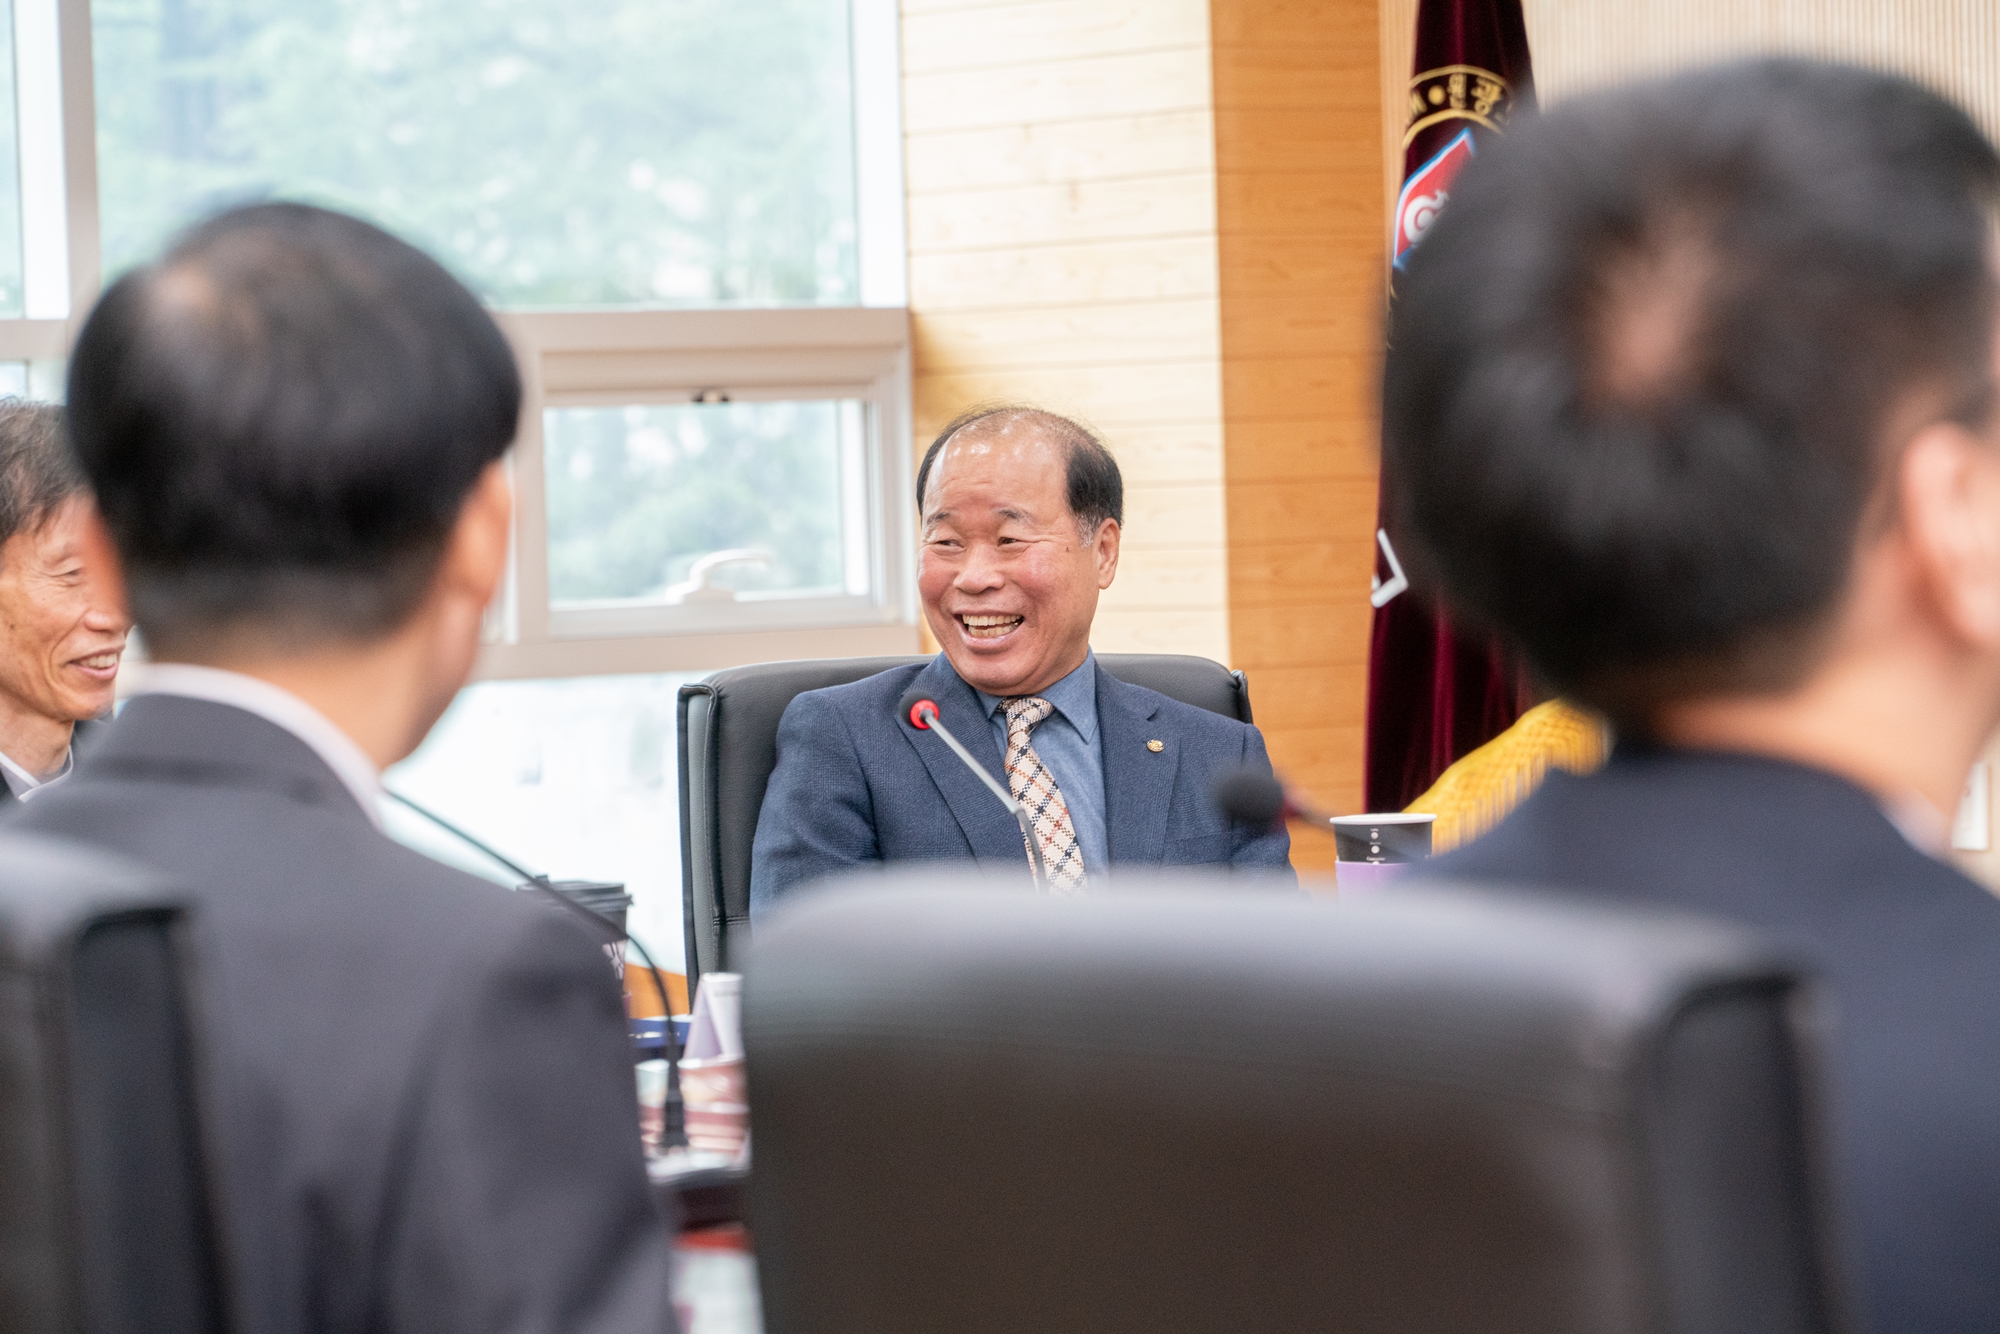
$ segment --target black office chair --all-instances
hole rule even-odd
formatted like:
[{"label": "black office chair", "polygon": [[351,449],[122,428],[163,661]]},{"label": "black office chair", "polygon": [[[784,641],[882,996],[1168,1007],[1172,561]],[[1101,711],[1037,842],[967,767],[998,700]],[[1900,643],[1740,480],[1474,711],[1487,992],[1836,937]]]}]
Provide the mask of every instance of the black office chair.
[{"label": "black office chair", "polygon": [[1162,879],[1151,894],[1053,899],[1017,892],[862,886],[805,900],[761,930],[748,958],[744,1010],[756,1157],[750,1196],[769,1333],[1176,1334],[1253,1328],[1375,1334],[1794,1334],[1838,1328],[1811,1079],[1810,1018],[1798,977],[1745,935],[1718,924],[1533,898],[1419,889],[1350,904],[1268,895],[1219,897]]},{"label": "black office chair", "polygon": [[182,910],[178,896],[151,873],[94,851],[20,833],[0,832],[0,1163],[0,1326],[12,1334],[216,1334],[225,1329],[224,1268],[203,1127]]},{"label": "black office chair", "polygon": [[[687,972],[691,988],[704,971],[732,969],[748,929],[751,847],[768,780],[775,763],[777,726],[792,698],[805,691],[853,682],[897,666],[928,661],[921,655],[775,662],[727,669],[680,688],[678,704],[679,788]],[[1252,716],[1245,675],[1204,658],[1182,655],[1098,654],[1098,661],[1114,677],[1248,724]]]}]

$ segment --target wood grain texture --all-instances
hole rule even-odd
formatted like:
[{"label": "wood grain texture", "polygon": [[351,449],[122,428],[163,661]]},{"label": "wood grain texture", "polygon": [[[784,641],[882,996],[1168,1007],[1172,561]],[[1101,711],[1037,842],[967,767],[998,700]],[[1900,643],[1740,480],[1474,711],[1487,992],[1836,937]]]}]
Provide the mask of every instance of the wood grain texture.
[{"label": "wood grain texture", "polygon": [[[1258,719],[1278,768],[1321,803],[1357,810],[1361,788],[1376,460],[1374,392],[1383,282],[1380,31],[1376,0],[1212,0],[1221,347],[1232,657],[1250,676]],[[1301,839],[1295,860],[1304,867],[1331,861],[1330,840]]]},{"label": "wood grain texture", "polygon": [[1193,298],[1147,302],[1070,303],[1013,310],[931,314],[923,322],[924,357],[928,364],[965,364],[974,362],[989,367],[1064,367],[1081,359],[1115,357],[1120,364],[1154,361],[1186,361],[1191,354],[1212,358],[1220,356],[1214,299]]},{"label": "wood grain texture", "polygon": [[1205,236],[1214,231],[1213,175],[1198,166],[1188,171],[1102,181],[1074,181],[1066,184],[912,195],[908,202],[909,243],[913,252],[933,253],[952,250],[1012,248],[1093,241]]},{"label": "wood grain texture", "polygon": [[1097,0],[1082,6],[1074,0],[1036,0],[1032,3],[1016,3],[935,13],[907,7],[902,27],[905,72],[925,74],[943,71],[988,71],[1012,65],[1048,66],[1081,58],[1114,57],[1155,49],[1200,47],[1208,41],[1205,0]]},{"label": "wood grain texture", "polygon": [[[1214,360],[1197,356],[1182,361],[1120,362],[1109,359],[1117,349],[1107,349],[1106,359],[1074,362],[1066,366],[1025,369],[962,364],[941,370],[920,360],[913,391],[920,436],[950,420],[963,408],[976,403],[1025,399],[1087,421],[1105,432],[1115,452],[1120,426],[1196,420],[1220,421],[1221,388]],[[1145,481],[1143,477],[1127,477],[1128,485]]]},{"label": "wood grain texture", "polygon": [[1528,0],[1525,10],[1538,87],[1550,104],[1587,89],[1719,60],[1759,54],[1791,54],[1846,61],[1904,74],[1949,96],[1972,114],[1990,137],[2000,137],[2000,6],[1989,0],[1629,0],[1612,7],[1590,0]]},{"label": "wood grain texture", "polygon": [[1083,419],[1100,431],[1119,458],[1127,480],[1126,539],[1120,574],[1101,606],[1092,642],[1105,651],[1170,651],[1228,658],[1223,432],[1208,14],[1204,0],[904,0],[904,88],[916,442],[920,450],[938,427],[972,403],[999,400],[1032,402]]},{"label": "wood grain texture", "polygon": [[1119,579],[1103,594],[1100,605],[1103,609],[1126,611],[1155,610],[1177,611],[1190,607],[1212,607],[1226,604],[1226,547],[1222,542],[1190,542],[1145,550],[1142,563],[1134,563],[1140,549],[1128,547],[1123,554]]},{"label": "wood grain texture", "polygon": [[923,317],[942,312],[998,310],[1026,306],[1166,300],[1189,296],[1215,298],[1218,288],[1214,236],[1204,233],[1139,242],[1127,237],[1049,246],[1008,246],[972,251],[914,252],[909,269],[914,302],[921,293]]},{"label": "wood grain texture", "polygon": [[1132,178],[1187,171],[1191,164],[1210,164],[1213,150],[1211,118],[1206,110],[1184,110],[1147,115],[1121,116],[1075,122],[1031,123],[913,135],[906,142],[906,164],[910,177],[927,192],[990,189]]},{"label": "wood grain texture", "polygon": [[[1206,50],[1195,42],[1182,48],[1140,49],[1125,53],[1049,63],[1003,64],[989,68],[960,68],[934,74],[906,70],[903,86],[907,132],[919,125],[927,132],[1207,109],[1209,102]],[[1079,0],[1069,8],[1079,18],[1093,10],[1095,0]],[[967,45],[967,56],[976,56],[977,46]]]}]

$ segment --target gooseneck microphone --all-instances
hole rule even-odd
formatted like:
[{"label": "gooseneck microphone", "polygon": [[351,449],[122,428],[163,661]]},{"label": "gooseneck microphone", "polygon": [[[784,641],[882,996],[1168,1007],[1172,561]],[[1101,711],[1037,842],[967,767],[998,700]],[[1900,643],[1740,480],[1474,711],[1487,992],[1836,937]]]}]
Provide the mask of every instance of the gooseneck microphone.
[{"label": "gooseneck microphone", "polygon": [[1282,820],[1293,819],[1331,829],[1334,816],[1300,802],[1271,775],[1250,769],[1240,769],[1223,776],[1212,789],[1213,799],[1224,814],[1237,823],[1261,829],[1271,828]]},{"label": "gooseneck microphone", "polygon": [[1030,818],[1024,806],[978,762],[942,722],[936,702],[924,696],[920,690],[913,689],[905,693],[896,706],[898,715],[916,729],[933,731],[945,742],[961,763],[982,782],[1014,817],[1022,832],[1029,859],[1032,877],[1037,890],[1046,893],[1049,889],[1046,866]]},{"label": "gooseneck microphone", "polygon": [[663,1143],[673,1145],[685,1143],[679,1091],[679,1062],[682,1058],[663,974],[641,940],[602,915],[565,894],[547,874],[531,872],[455,824],[400,793],[383,786],[382,793],[523,879],[519,889],[532,889],[546,895],[549,901],[568,911],[596,934],[606,937],[608,944],[626,943],[636,949],[661,1001],[663,1012],[663,1056],[668,1065],[668,1101]]}]

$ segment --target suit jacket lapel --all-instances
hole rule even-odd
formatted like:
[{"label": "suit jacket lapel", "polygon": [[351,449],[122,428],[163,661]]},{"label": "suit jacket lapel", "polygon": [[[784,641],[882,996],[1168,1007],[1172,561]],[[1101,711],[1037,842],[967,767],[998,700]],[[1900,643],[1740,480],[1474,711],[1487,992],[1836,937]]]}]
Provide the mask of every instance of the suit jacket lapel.
[{"label": "suit jacket lapel", "polygon": [[[1113,864],[1162,862],[1171,800],[1179,762],[1180,738],[1157,723],[1158,699],[1109,675],[1100,664],[1096,671],[1099,731],[1104,781],[1108,858]],[[1165,743],[1161,752],[1148,750],[1149,740]]]},{"label": "suit jacket lapel", "polygon": [[[1019,826],[995,796],[956,757],[942,739],[901,719],[897,728],[921,760],[977,858],[1026,858]],[[1005,774],[992,741],[990,720],[982,713],[978,697],[940,654],[918,674],[915,683],[938,705],[940,718],[953,735],[1005,786]]]}]

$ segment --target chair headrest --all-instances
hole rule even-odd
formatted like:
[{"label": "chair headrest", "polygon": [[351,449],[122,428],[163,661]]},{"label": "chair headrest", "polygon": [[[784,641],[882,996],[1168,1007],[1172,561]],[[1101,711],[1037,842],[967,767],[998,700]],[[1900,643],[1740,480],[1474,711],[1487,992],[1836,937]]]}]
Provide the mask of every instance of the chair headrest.
[{"label": "chair headrest", "polygon": [[[913,1310],[950,1329],[1201,1329],[1251,1309],[1275,1329],[1339,1322],[1351,1329],[1651,1329],[1666,1310],[1742,1308],[1768,1328],[1817,1329],[1826,1312],[1824,1202],[1813,1177],[1814,1110],[1800,1080],[1811,1029],[1801,976],[1755,937],[1717,922],[1461,888],[1413,888],[1350,904],[1275,893],[1216,894],[1195,876],[1119,877],[1124,892],[1052,899],[962,881],[942,868],[827,888],[775,913],[751,948],[743,999],[757,1154],[752,1193],[772,1331],[918,1328]],[[1706,1329],[1756,1329],[1733,1317]]]}]

